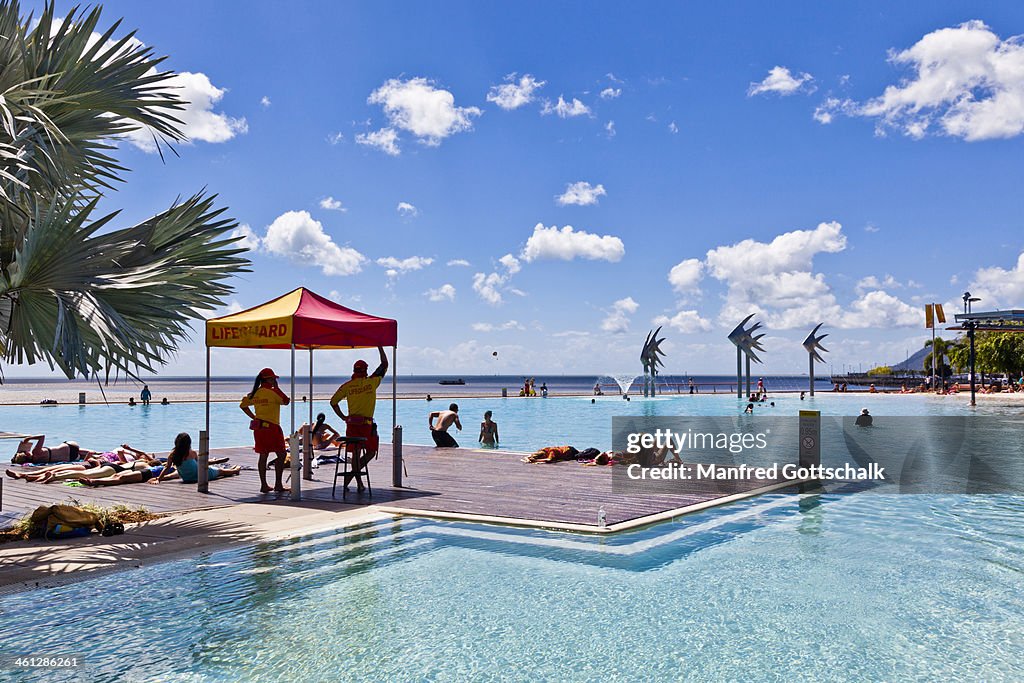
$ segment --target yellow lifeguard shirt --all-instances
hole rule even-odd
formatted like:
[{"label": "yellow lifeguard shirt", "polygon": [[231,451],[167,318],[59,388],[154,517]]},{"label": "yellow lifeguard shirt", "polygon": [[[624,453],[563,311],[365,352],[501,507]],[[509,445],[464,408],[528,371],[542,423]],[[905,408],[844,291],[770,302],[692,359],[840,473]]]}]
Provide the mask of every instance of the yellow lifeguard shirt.
[{"label": "yellow lifeguard shirt", "polygon": [[382,376],[370,376],[363,378],[354,378],[340,386],[331,399],[331,404],[336,404],[345,398],[348,402],[349,414],[363,417],[372,418],[375,410],[376,396],[376,391],[382,380]]},{"label": "yellow lifeguard shirt", "polygon": [[280,425],[280,407],[289,401],[283,393],[261,386],[255,393],[251,399],[247,393],[241,400],[240,407],[244,408],[252,407],[258,420]]}]

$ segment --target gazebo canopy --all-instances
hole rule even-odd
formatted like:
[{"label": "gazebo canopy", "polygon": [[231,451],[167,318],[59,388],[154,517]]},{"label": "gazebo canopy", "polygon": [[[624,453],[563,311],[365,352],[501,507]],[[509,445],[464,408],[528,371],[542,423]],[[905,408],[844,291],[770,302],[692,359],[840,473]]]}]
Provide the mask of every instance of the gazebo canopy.
[{"label": "gazebo canopy", "polygon": [[344,307],[307,289],[300,287],[276,299],[238,313],[206,320],[206,346],[211,347],[290,349],[294,343],[295,349],[347,349],[397,345],[397,322],[393,319],[377,317]]}]

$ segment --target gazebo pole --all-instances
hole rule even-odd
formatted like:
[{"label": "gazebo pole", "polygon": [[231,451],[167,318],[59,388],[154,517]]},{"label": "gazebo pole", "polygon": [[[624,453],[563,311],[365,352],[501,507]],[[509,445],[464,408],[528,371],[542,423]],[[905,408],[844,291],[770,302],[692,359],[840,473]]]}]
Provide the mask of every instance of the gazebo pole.
[{"label": "gazebo pole", "polygon": [[[313,347],[309,346],[309,416],[308,423],[310,436],[312,436],[313,416]],[[312,450],[304,446],[303,451],[303,477],[308,480],[313,480],[312,469]],[[311,456],[306,458],[307,450]]]},{"label": "gazebo pole", "polygon": [[394,367],[392,374],[392,431],[394,434],[394,430],[397,425],[397,414],[396,410],[397,400],[397,391],[396,387],[397,377],[397,345],[394,345],[392,351],[392,363]]},{"label": "gazebo pole", "polygon": [[[293,447],[291,454],[291,500],[296,501],[301,500],[301,474],[300,465],[301,455],[298,451],[298,449]],[[290,401],[290,420],[291,424],[290,429],[289,442],[294,445],[298,440],[290,438],[295,434],[295,343],[290,344],[291,356],[291,369],[290,386],[291,390]]]},{"label": "gazebo pole", "polygon": [[391,437],[392,445],[392,474],[393,478],[392,485],[399,488],[402,484],[402,480],[401,476],[402,468],[401,460],[402,456],[402,445],[397,429],[397,339],[392,348],[392,363],[393,367],[392,376],[392,433]]},{"label": "gazebo pole", "polygon": [[210,375],[211,365],[211,348],[207,345],[206,354],[205,414],[205,430],[200,436],[199,461],[198,465],[199,469],[197,480],[197,491],[201,493],[208,493],[209,443],[211,383]]},{"label": "gazebo pole", "polygon": [[210,424],[210,412],[211,390],[211,379],[210,375],[211,371],[211,347],[207,346],[206,353],[206,371],[205,394],[205,430],[209,436]]}]

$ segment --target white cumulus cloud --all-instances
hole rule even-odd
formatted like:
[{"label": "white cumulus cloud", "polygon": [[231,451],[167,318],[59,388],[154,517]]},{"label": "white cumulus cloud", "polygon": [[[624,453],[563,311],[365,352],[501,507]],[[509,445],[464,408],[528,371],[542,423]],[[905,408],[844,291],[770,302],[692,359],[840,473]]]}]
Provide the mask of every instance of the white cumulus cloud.
[{"label": "white cumulus cloud", "polygon": [[418,209],[409,202],[401,201],[396,205],[396,210],[402,217],[414,217],[418,216]]},{"label": "white cumulus cloud", "polygon": [[690,258],[682,261],[677,264],[670,270],[668,279],[674,290],[679,293],[692,293],[697,292],[704,273],[704,264],[700,259]]},{"label": "white cumulus cloud", "polygon": [[840,326],[846,328],[872,328],[913,327],[923,325],[924,319],[923,310],[908,304],[882,290],[874,290],[865,293],[851,304],[850,308],[841,318]]},{"label": "white cumulus cloud", "polygon": [[706,273],[727,284],[726,302],[721,311],[723,323],[738,321],[750,313],[759,312],[763,314],[767,324],[778,329],[788,329],[837,317],[840,309],[822,274],[812,272],[814,256],[821,253],[836,253],[845,249],[847,241],[838,222],[820,223],[814,230],[797,230],[781,234],[768,243],[747,239],[733,245],[721,246],[708,252],[705,261]]},{"label": "white cumulus cloud", "polygon": [[917,140],[931,133],[956,137],[969,141],[1014,137],[1024,132],[1024,41],[1018,36],[1001,39],[981,20],[972,20],[954,27],[938,29],[925,35],[907,50],[890,51],[889,60],[893,65],[910,69],[910,75],[898,84],[887,86],[881,95],[861,104],[848,100],[829,99],[816,110],[814,118],[826,124],[837,113],[875,118],[879,135],[891,128]]},{"label": "white cumulus cloud", "polygon": [[[212,143],[223,143],[249,130],[245,117],[236,118],[215,110],[215,107],[222,99],[228,90],[214,86],[207,75],[203,73],[179,72],[165,82],[161,87],[177,95],[186,102],[184,109],[170,112],[182,122],[182,130],[190,142],[200,141]],[[146,152],[156,152],[157,146],[154,141],[153,132],[149,127],[137,127],[124,135],[132,144]]]},{"label": "white cumulus cloud", "polygon": [[445,264],[448,266],[456,266],[467,267],[471,265],[470,261],[463,259],[452,259]]},{"label": "white cumulus cloud", "polygon": [[510,320],[503,323],[496,324],[479,322],[471,324],[471,328],[475,331],[482,332],[517,330],[524,330],[526,329],[522,324],[515,320]]},{"label": "white cumulus cloud", "polygon": [[272,105],[271,99],[267,96],[263,96],[260,100],[260,105],[264,108],[268,108]]},{"label": "white cumulus cloud", "polygon": [[230,236],[238,239],[233,246],[250,250],[255,251],[259,249],[261,245],[261,240],[248,224],[242,224],[233,230]]},{"label": "white cumulus cloud", "polygon": [[1024,301],[1024,252],[1022,252],[1013,266],[1009,268],[997,266],[981,268],[977,270],[969,286],[972,295],[981,297],[985,310],[992,310],[1006,307],[1021,308]]},{"label": "white cumulus cloud", "polygon": [[605,100],[618,98],[622,92],[621,88],[615,88],[609,87],[604,89],[600,93],[600,97]]},{"label": "white cumulus cloud", "polygon": [[577,258],[618,262],[625,254],[624,244],[620,238],[609,235],[601,236],[583,231],[577,231],[571,226],[567,225],[560,229],[556,226],[546,227],[541,223],[537,223],[523,250],[522,257],[527,262],[542,259],[553,259],[569,261]]},{"label": "white cumulus cloud", "polygon": [[788,68],[780,66],[774,66],[762,81],[749,83],[748,96],[770,93],[774,93],[782,96],[791,95],[803,89],[807,89],[814,80],[810,73],[802,73],[795,76]]},{"label": "white cumulus cloud", "polygon": [[668,326],[681,333],[709,332],[713,327],[710,322],[702,317],[696,310],[680,310],[670,317],[665,315],[655,317],[651,323],[658,326]]},{"label": "white cumulus cloud", "polygon": [[576,98],[572,98],[571,102],[566,102],[561,94],[559,96],[557,102],[553,104],[549,101],[545,101],[541,111],[542,115],[556,114],[561,118],[568,118],[591,114],[591,110],[582,102]]},{"label": "white cumulus cloud", "polygon": [[616,301],[612,304],[611,308],[605,311],[606,316],[601,324],[601,329],[606,332],[616,334],[628,332],[630,319],[630,316],[638,310],[639,304],[631,297],[627,297]]},{"label": "white cumulus cloud", "polygon": [[474,274],[472,287],[479,297],[489,304],[498,305],[503,302],[502,292],[506,291],[521,296],[526,295],[519,290],[507,286],[510,278],[521,270],[521,265],[518,259],[511,254],[506,254],[497,261],[505,268],[504,272],[495,271],[488,274],[480,272]]},{"label": "white cumulus cloud", "polygon": [[429,257],[413,256],[403,259],[390,256],[376,259],[377,264],[387,269],[386,273],[389,277],[393,277],[410,272],[420,270],[432,264],[434,259]]},{"label": "white cumulus cloud", "polygon": [[322,209],[343,212],[347,212],[348,209],[345,207],[341,201],[336,199],[331,196],[328,196],[320,201],[319,205]]},{"label": "white cumulus cloud", "polygon": [[556,201],[560,206],[573,205],[587,206],[597,204],[599,197],[607,195],[607,192],[602,184],[592,185],[588,182],[582,181],[568,184],[564,193],[556,197]]},{"label": "white cumulus cloud", "polygon": [[510,275],[518,273],[521,269],[521,265],[519,260],[511,254],[507,254],[498,259],[499,263],[505,267]]},{"label": "white cumulus cloud", "polygon": [[392,128],[383,128],[379,130],[365,133],[360,133],[355,136],[356,143],[362,145],[376,148],[391,156],[396,156],[400,155],[400,149],[398,146],[399,139],[396,131]]},{"label": "white cumulus cloud", "polygon": [[454,300],[456,294],[456,290],[454,286],[446,283],[440,287],[435,289],[434,288],[428,289],[425,294],[431,302],[451,301]]},{"label": "white cumulus cloud", "polygon": [[513,73],[505,77],[506,83],[500,85],[492,86],[486,97],[487,101],[492,102],[504,110],[513,110],[532,102],[535,98],[534,93],[545,85],[545,81],[539,81],[529,74],[525,74],[517,79],[517,74]]},{"label": "white cumulus cloud", "polygon": [[372,93],[368,99],[368,103],[381,105],[391,126],[378,132],[397,129],[409,132],[421,143],[430,146],[437,146],[444,139],[454,134],[471,130],[473,117],[481,116],[482,112],[478,107],[460,107],[455,105],[454,95],[449,91],[437,87],[425,78],[419,77],[406,80],[390,79]]},{"label": "white cumulus cloud", "polygon": [[353,248],[338,246],[324,230],[322,224],[305,211],[288,211],[275,219],[268,228],[262,243],[267,252],[286,258],[299,265],[314,265],[320,267],[324,275],[350,275],[360,272],[367,258]]}]

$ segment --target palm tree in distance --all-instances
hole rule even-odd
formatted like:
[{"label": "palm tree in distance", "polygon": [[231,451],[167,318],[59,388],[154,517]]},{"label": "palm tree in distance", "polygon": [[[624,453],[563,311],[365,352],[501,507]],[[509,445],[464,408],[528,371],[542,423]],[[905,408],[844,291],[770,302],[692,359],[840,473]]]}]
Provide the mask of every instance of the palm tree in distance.
[{"label": "palm tree in distance", "polygon": [[114,157],[119,139],[134,129],[146,130],[160,152],[185,139],[177,113],[186,105],[168,83],[175,73],[157,70],[163,60],[132,36],[114,39],[120,21],[101,34],[96,32],[101,10],[71,11],[62,20],[54,17],[54,5],[48,1],[37,21],[21,15],[17,0],[0,0],[0,358],[15,364],[45,363],[70,377],[155,370],[189,334],[189,323],[221,305],[231,290],[228,279],[249,265],[229,233],[238,224],[214,206],[215,196],[202,191],[133,226],[117,226],[117,212],[98,216],[97,205],[121,180],[126,169]]},{"label": "palm tree in distance", "polygon": [[932,349],[925,357],[923,361],[923,368],[926,375],[932,374],[932,358],[935,354],[935,363],[936,375],[939,377],[948,377],[951,373],[949,366],[945,361],[955,343],[944,339],[940,337],[936,337],[933,344],[933,340],[929,339],[925,341],[925,348],[930,348]]}]

